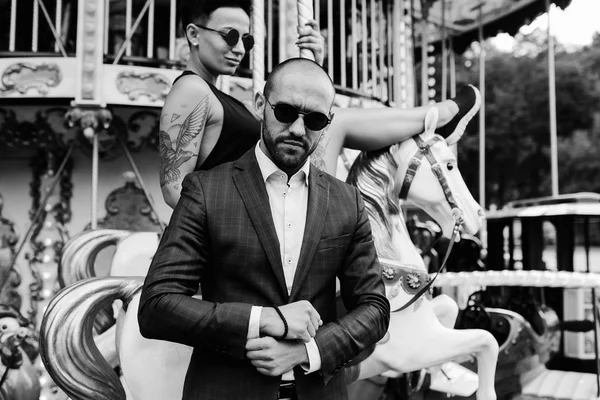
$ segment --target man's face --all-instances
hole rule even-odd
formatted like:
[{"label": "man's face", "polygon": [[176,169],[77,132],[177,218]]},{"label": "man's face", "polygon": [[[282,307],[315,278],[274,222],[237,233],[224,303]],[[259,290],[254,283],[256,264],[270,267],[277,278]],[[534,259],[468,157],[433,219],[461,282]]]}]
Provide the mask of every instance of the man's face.
[{"label": "man's face", "polygon": [[[272,161],[287,174],[291,175],[299,170],[316,148],[328,125],[321,127],[314,122],[324,119],[318,114],[306,115],[313,112],[321,113],[329,119],[334,94],[330,84],[316,82],[296,74],[286,75],[284,71],[268,98],[264,98],[263,113],[262,141]],[[282,122],[282,115],[287,118]]]}]

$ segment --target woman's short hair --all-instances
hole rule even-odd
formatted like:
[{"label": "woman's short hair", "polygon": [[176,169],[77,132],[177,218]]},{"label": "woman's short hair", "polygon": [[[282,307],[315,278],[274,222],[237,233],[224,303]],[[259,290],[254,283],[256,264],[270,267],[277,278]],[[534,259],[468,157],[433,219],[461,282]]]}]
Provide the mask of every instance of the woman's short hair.
[{"label": "woman's short hair", "polygon": [[250,16],[251,10],[251,0],[181,0],[179,3],[179,14],[182,24],[182,28],[185,29],[189,23],[200,23],[204,24],[215,10],[225,7],[236,8],[240,8]]}]

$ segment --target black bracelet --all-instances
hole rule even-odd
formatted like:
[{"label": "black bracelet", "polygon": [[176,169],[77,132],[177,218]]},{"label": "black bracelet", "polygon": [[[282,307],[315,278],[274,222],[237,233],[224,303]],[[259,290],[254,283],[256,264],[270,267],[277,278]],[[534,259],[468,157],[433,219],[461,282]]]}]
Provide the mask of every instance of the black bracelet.
[{"label": "black bracelet", "polygon": [[281,340],[285,340],[288,334],[288,325],[286,320],[283,314],[280,310],[278,306],[275,304],[273,304],[273,307],[276,311],[280,317],[284,325],[284,332],[282,336],[278,338],[276,338],[274,339]]}]

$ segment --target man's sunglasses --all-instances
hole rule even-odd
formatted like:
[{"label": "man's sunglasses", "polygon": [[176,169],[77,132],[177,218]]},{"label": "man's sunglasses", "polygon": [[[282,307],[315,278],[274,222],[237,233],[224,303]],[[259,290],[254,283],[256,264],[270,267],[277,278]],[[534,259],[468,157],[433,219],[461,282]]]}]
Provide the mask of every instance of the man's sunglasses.
[{"label": "man's sunglasses", "polygon": [[[229,31],[225,32],[213,29],[203,26],[193,24],[198,27],[205,30],[217,33],[223,37],[228,46],[232,47],[236,46],[240,39],[240,34],[238,30],[234,29],[230,29]],[[250,34],[243,34],[241,38],[245,51],[249,51],[253,48],[254,44],[254,37]]]},{"label": "man's sunglasses", "polygon": [[310,130],[317,131],[324,129],[327,125],[331,123],[331,119],[326,115],[324,113],[315,111],[306,113],[299,110],[295,107],[286,103],[280,103],[273,105],[265,98],[270,107],[273,109],[275,117],[279,122],[287,124],[294,123],[299,117],[299,115],[304,115],[304,126]]}]

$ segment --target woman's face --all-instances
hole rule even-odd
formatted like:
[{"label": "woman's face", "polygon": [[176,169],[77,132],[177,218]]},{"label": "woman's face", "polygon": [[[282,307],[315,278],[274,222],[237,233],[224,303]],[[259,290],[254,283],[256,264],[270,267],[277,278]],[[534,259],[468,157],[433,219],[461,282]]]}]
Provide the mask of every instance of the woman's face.
[{"label": "woman's face", "polygon": [[[221,75],[232,75],[236,70],[245,54],[245,51],[241,37],[249,32],[250,18],[241,8],[222,7],[215,10],[210,16],[204,25],[199,24],[197,33],[198,37],[197,56],[199,61],[205,68],[216,76]],[[225,34],[232,29],[239,31],[240,38],[234,46],[230,46],[226,41],[224,37],[215,31],[221,32]],[[208,28],[203,30],[202,26]]]}]

